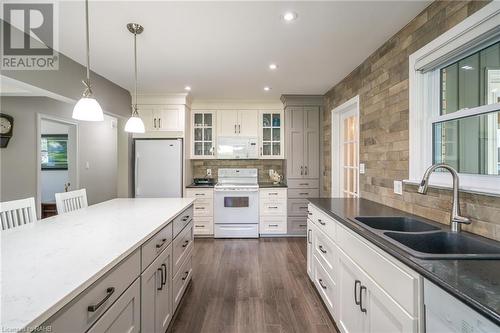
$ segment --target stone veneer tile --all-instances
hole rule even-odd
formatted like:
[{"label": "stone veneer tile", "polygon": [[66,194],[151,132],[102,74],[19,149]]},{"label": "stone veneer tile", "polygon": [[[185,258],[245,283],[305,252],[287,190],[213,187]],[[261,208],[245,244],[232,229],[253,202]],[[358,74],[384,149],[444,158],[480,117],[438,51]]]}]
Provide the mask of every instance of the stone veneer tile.
[{"label": "stone veneer tile", "polygon": [[197,178],[200,177],[205,177],[207,169],[212,169],[212,175],[217,181],[217,173],[219,168],[257,168],[258,172],[259,182],[270,182],[269,174],[268,173],[270,168],[276,171],[281,175],[283,175],[284,165],[284,160],[224,160],[207,159],[203,160],[192,160],[192,169],[193,177]]}]

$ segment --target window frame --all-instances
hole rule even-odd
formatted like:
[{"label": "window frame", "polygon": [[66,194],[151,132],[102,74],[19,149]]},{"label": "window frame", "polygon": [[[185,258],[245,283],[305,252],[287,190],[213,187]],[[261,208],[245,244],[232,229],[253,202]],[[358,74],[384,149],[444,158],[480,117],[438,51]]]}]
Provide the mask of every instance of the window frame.
[{"label": "window frame", "polygon": [[[440,80],[441,69],[463,57],[476,52],[500,37],[500,28],[497,23],[500,18],[500,3],[492,2],[487,5],[423,47],[412,54],[409,59],[409,179],[404,182],[416,184],[420,182],[425,171],[433,162],[434,141],[433,136],[433,124],[441,122],[469,117],[494,111],[500,109],[500,103],[485,105],[468,109],[463,109],[444,115],[440,114],[441,97]],[[460,189],[475,193],[500,195],[500,175],[487,175],[460,173]],[[432,173],[430,180],[430,186],[452,188],[452,177],[447,173]]]}]

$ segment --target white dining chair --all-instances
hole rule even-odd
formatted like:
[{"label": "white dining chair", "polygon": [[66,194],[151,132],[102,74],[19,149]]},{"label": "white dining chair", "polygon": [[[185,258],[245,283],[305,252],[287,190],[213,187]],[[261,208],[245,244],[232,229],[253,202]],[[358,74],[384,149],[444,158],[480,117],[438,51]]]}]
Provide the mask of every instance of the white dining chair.
[{"label": "white dining chair", "polygon": [[67,192],[57,193],[55,194],[56,204],[58,214],[62,214],[87,207],[88,205],[86,191],[85,189],[78,190]]},{"label": "white dining chair", "polygon": [[35,204],[35,201],[33,197],[30,198],[17,200],[4,202],[0,202],[0,219],[2,230],[12,229],[26,224],[34,222],[37,220]]}]

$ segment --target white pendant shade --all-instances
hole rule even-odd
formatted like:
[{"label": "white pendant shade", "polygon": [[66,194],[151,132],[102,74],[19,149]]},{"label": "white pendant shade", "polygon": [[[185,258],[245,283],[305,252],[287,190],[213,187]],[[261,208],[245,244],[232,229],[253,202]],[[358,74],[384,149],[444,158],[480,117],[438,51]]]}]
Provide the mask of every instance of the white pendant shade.
[{"label": "white pendant shade", "polygon": [[74,108],[72,118],[79,120],[88,121],[104,121],[103,113],[102,109],[98,102],[93,98],[86,97],[82,97],[77,103]]},{"label": "white pendant shade", "polygon": [[145,131],[145,127],[143,122],[141,118],[137,116],[131,116],[128,120],[126,124],[124,129],[126,132],[135,133],[144,133]]}]

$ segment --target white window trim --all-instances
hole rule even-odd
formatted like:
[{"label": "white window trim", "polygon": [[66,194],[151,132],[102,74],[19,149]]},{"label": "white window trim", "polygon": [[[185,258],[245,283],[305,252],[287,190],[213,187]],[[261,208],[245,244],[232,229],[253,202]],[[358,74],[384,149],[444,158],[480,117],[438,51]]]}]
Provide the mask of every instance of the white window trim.
[{"label": "white window trim", "polygon": [[[471,114],[467,113],[482,113],[493,106],[487,106],[483,109],[477,108],[473,111],[464,109],[459,114],[452,116],[441,116],[429,112],[429,110],[439,110],[439,93],[429,96],[427,87],[432,86],[439,90],[439,73],[429,70],[447,62],[469,49],[479,45],[492,36],[498,36],[500,29],[498,23],[500,19],[500,2],[493,1],[443,34],[438,37],[414,53],[409,58],[409,179],[406,183],[419,183],[425,171],[432,163],[432,123],[445,120],[449,117],[463,117]],[[500,176],[490,175],[475,175],[461,173],[460,178],[460,189],[476,193],[500,195]],[[443,188],[452,188],[452,177],[447,173],[434,173],[430,179],[430,185]]]}]

